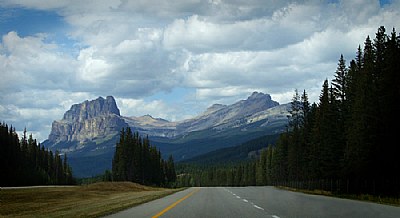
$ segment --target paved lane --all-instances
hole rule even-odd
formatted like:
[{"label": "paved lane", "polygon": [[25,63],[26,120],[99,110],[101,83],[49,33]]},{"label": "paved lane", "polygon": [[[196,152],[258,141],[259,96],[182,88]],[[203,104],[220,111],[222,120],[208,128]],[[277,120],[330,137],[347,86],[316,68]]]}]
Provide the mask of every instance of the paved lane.
[{"label": "paved lane", "polygon": [[233,218],[237,217],[244,218],[271,217],[275,218],[294,217],[350,217],[355,218],[360,217],[387,217],[400,218],[400,207],[396,207],[371,203],[342,199],[291,192],[277,189],[273,187],[215,187],[213,188],[190,188],[178,193],[150,202],[135,207],[110,216],[111,217],[182,217],[188,218],[195,217],[205,217],[209,218],[216,217],[221,218],[226,217]]},{"label": "paved lane", "polygon": [[107,217],[114,218],[134,218],[149,218],[154,216],[158,213],[162,211],[166,208],[183,198],[191,193],[197,189],[193,188],[190,188],[179,192],[178,192],[160,199],[155,200],[147,203],[142,204],[137,206],[120,212],[109,216]]},{"label": "paved lane", "polygon": [[269,213],[282,217],[311,217],[336,218],[340,217],[359,218],[376,218],[380,217],[385,218],[400,218],[400,207],[391,206],[353,200],[343,199],[331,197],[315,195],[311,195],[295,192],[281,190],[274,187],[233,187],[228,189],[234,193],[253,202],[261,207]]},{"label": "paved lane", "polygon": [[228,189],[222,188],[201,188],[201,189],[183,202],[172,209],[163,214],[161,217],[177,217],[194,218],[199,217],[216,218],[227,217],[231,218],[240,217],[249,217],[253,218],[262,217],[272,217],[271,214],[266,213],[262,208],[246,199],[232,193]]}]

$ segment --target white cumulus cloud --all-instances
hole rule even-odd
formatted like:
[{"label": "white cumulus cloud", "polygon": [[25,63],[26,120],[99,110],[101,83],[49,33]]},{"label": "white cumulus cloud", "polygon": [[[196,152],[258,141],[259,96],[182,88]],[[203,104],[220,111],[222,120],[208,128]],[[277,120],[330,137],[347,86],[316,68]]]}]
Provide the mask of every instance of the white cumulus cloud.
[{"label": "white cumulus cloud", "polygon": [[[114,95],[123,115],[137,116],[148,114],[173,120],[183,119],[214,103],[231,103],[244,98],[255,90],[271,94],[274,100],[284,103],[290,101],[294,88],[308,91],[311,101],[317,101],[323,80],[332,78],[341,53],[345,56],[347,63],[354,58],[358,44],[362,46],[368,34],[372,39],[378,27],[384,25],[389,33],[400,21],[400,1],[394,0],[382,6],[377,0],[302,1],[244,0],[227,1],[223,0],[181,0],[177,1],[143,0],[134,1],[118,0],[85,1],[17,0],[6,1],[0,0],[0,7],[4,10],[18,8],[51,12],[61,16],[65,26],[65,37],[74,43],[65,50],[65,42],[49,38],[50,32],[34,32],[25,35],[19,34],[18,28],[1,36],[0,49],[0,60],[1,74],[0,119],[14,123],[20,128],[27,125],[43,139],[48,135],[52,119],[61,119],[63,113],[72,104],[103,96]],[[184,98],[173,103],[164,99],[150,99],[160,93],[169,93],[178,87],[190,91]]]}]

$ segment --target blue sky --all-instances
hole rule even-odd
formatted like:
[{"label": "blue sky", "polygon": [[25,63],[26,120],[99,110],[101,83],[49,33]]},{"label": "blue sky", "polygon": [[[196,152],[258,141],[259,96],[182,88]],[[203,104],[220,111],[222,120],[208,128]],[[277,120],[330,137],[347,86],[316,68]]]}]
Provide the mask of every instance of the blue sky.
[{"label": "blue sky", "polygon": [[131,1],[117,0],[84,1],[20,0],[0,0],[0,58],[1,74],[0,119],[14,126],[20,131],[25,127],[41,141],[48,137],[52,121],[61,119],[63,114],[72,104],[103,96],[114,95],[123,116],[133,116],[150,115],[176,121],[196,116],[214,103],[230,104],[245,98],[255,91],[271,94],[272,98],[281,103],[289,102],[295,89],[308,91],[311,101],[317,101],[323,80],[332,78],[336,68],[338,59],[342,53],[348,62],[355,57],[356,48],[363,43],[367,35],[373,36],[379,26],[383,25],[389,31],[398,24],[400,17],[400,0],[384,1],[371,0],[325,1],[312,0],[292,1],[258,0],[238,1],[216,0],[178,0],[174,1],[144,0]]},{"label": "blue sky", "polygon": [[52,11],[47,11],[31,9],[20,8],[16,7],[10,8],[0,8],[1,20],[0,18],[1,26],[1,34],[4,35],[11,31],[17,31],[21,37],[33,35],[39,33],[56,33],[63,32],[65,33],[62,29],[69,25],[63,21],[63,17]]}]

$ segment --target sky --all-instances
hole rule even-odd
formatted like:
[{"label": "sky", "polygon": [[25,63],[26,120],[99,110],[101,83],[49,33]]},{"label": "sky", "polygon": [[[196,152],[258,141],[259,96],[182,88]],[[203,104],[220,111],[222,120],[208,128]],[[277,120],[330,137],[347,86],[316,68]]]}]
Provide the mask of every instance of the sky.
[{"label": "sky", "polygon": [[298,0],[178,0],[172,1],[152,0],[0,0],[0,121],[12,125],[20,132],[26,127],[27,131],[40,141],[47,139],[53,121],[62,119],[64,113],[74,104],[100,97],[114,96],[123,116],[140,116],[148,114],[173,121],[183,120],[197,115],[214,103],[229,104],[248,97],[254,91],[271,94],[273,100],[282,104],[290,102],[295,90],[306,90],[311,102],[317,102],[324,80],[333,78],[339,57],[343,54],[347,64],[355,57],[358,46],[363,44],[368,35],[373,38],[379,26],[385,26],[387,33],[400,26],[400,0]]}]

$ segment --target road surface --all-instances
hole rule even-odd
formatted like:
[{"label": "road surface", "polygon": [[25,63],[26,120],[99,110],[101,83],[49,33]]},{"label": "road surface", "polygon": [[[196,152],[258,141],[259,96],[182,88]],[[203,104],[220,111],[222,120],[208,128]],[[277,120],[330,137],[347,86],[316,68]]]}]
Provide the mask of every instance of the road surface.
[{"label": "road surface", "polygon": [[112,215],[107,217],[113,218],[132,217],[138,218],[143,217],[181,217],[190,218],[194,217],[209,218],[215,217],[222,218],[226,217],[231,218],[245,218],[270,217],[274,218],[297,217],[320,217],[327,218],[332,217],[336,218],[340,217],[363,218],[369,217],[400,218],[400,207],[391,206],[345,199],[314,195],[310,195],[282,190],[272,187],[226,187],[198,188],[194,187],[154,201],[146,203]]}]

